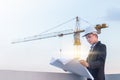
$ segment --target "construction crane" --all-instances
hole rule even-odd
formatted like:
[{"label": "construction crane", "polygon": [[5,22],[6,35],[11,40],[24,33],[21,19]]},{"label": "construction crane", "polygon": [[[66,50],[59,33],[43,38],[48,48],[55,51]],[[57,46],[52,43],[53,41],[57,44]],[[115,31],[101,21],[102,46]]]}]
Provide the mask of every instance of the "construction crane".
[{"label": "construction crane", "polygon": [[[80,30],[79,24],[79,20],[77,16],[76,18],[76,25],[75,30],[72,29],[60,31],[59,32],[55,32],[43,34],[37,35],[32,36],[23,38],[24,39],[19,39],[17,40],[12,42],[13,44],[18,43],[31,41],[36,40],[44,39],[54,37],[61,37],[65,35],[67,35],[74,34],[75,40],[74,44],[76,44],[74,45],[80,44],[80,40],[79,42],[80,37],[78,37],[79,35],[79,33],[84,32],[84,30]],[[78,36],[76,36],[77,34]]]},{"label": "construction crane", "polygon": [[[80,33],[84,32],[84,30],[81,30],[80,27],[79,21],[79,17],[74,18],[76,19],[76,25],[74,30],[72,29],[62,31],[50,33],[42,34],[29,37],[27,37],[23,39],[20,40],[20,39],[16,41],[12,42],[13,44],[18,43],[31,41],[36,40],[44,39],[54,37],[61,37],[67,35],[73,34],[74,36],[74,46],[76,46],[76,49],[75,58],[79,58],[80,55],[79,50],[80,50],[79,47],[81,45],[80,38]],[[98,32],[99,35],[101,33],[101,29],[103,28],[107,28],[106,24],[100,24],[102,25],[98,24],[95,26],[95,27]]]}]

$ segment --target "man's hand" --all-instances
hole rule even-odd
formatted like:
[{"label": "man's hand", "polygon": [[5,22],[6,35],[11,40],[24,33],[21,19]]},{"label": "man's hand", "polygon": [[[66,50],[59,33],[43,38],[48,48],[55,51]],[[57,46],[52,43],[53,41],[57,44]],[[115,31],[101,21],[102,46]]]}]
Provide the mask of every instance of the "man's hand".
[{"label": "man's hand", "polygon": [[64,69],[63,69],[66,73],[68,71]]},{"label": "man's hand", "polygon": [[79,61],[83,66],[88,67],[89,67],[89,65],[85,60],[81,60]]}]

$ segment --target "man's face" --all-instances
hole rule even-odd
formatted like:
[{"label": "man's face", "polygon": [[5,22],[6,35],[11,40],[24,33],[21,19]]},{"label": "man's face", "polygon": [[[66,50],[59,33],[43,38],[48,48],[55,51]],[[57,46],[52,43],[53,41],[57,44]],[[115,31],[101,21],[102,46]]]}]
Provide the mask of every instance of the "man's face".
[{"label": "man's face", "polygon": [[86,36],[87,41],[91,44],[94,44],[96,42],[97,36],[94,34],[91,33],[87,35]]}]

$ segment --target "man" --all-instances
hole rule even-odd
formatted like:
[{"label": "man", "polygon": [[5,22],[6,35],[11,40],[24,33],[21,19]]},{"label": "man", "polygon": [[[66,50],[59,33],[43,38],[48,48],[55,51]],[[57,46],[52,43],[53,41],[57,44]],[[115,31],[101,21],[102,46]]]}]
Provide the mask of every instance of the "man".
[{"label": "man", "polygon": [[[83,66],[87,67],[87,68],[94,78],[94,80],[105,80],[105,75],[104,70],[106,55],[106,46],[99,41],[98,42],[98,37],[96,29],[92,27],[89,27],[85,29],[85,33],[84,37],[86,37],[87,41],[91,44],[91,48],[89,52],[89,54],[86,61],[84,60],[80,60],[80,62]],[[90,80],[92,79],[88,79],[86,80]]]}]

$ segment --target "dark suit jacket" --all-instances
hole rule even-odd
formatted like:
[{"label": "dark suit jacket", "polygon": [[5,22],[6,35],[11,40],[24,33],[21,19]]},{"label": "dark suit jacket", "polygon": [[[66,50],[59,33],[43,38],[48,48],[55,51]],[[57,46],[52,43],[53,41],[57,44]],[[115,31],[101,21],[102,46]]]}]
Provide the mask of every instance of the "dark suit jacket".
[{"label": "dark suit jacket", "polygon": [[[99,41],[94,47],[92,51],[91,50],[87,58],[87,63],[88,61],[89,65],[88,69],[94,78],[94,80],[105,80],[104,68],[106,56],[106,46]],[[89,78],[88,80],[90,80]]]}]

